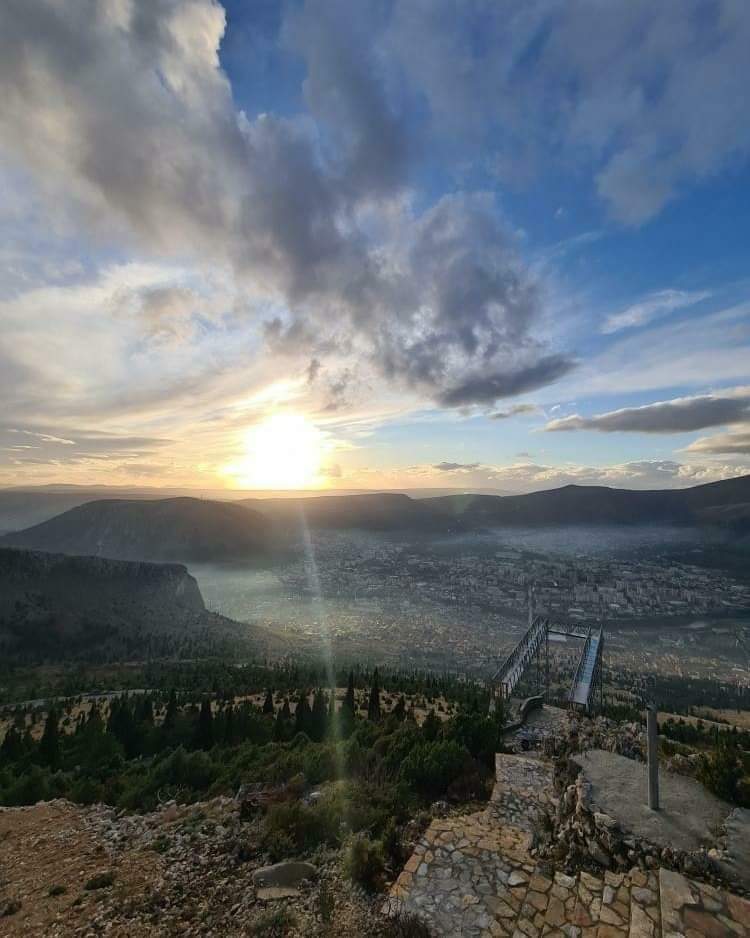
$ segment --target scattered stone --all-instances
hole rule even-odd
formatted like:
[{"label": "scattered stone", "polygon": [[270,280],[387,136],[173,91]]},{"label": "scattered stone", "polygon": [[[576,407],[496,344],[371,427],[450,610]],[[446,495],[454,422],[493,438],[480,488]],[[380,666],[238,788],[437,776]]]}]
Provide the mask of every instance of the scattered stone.
[{"label": "scattered stone", "polygon": [[298,861],[285,861],[266,867],[261,868],[253,872],[252,879],[256,887],[292,887],[305,880],[314,879],[317,873],[316,867],[309,863]]}]

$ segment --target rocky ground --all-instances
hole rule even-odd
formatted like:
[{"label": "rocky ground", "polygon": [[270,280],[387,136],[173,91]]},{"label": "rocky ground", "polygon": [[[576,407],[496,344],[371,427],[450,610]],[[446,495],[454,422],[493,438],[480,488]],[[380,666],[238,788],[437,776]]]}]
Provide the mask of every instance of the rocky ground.
[{"label": "rocky ground", "polygon": [[291,936],[373,936],[385,934],[387,923],[374,904],[341,876],[336,855],[319,856],[314,879],[298,882],[283,875],[257,876],[265,861],[255,846],[252,826],[241,822],[235,799],[221,798],[184,808],[171,804],[143,817],[119,815],[105,806],[82,808],[60,800],[23,808],[0,809],[0,936],[34,936],[38,938],[92,938],[103,934],[112,938],[144,938],[154,936]]}]

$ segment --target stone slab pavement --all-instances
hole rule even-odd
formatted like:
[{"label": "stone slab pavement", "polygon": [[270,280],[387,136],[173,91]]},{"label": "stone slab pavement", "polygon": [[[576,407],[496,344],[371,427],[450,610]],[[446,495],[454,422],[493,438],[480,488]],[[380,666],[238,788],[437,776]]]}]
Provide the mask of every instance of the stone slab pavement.
[{"label": "stone slab pavement", "polygon": [[645,872],[635,868],[627,873],[606,872],[600,877],[584,872],[571,876],[536,862],[529,854],[531,832],[520,812],[540,808],[552,796],[542,783],[550,767],[527,756],[498,755],[496,792],[488,809],[471,815],[433,820],[393,887],[384,908],[386,912],[408,911],[425,920],[436,938],[483,938],[487,936],[518,938],[698,938],[750,938],[750,902],[664,870]]}]

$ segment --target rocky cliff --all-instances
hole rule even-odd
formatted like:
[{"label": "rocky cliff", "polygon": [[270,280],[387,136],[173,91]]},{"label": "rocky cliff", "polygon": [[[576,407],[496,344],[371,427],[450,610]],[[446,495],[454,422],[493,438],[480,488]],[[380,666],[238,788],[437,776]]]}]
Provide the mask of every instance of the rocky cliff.
[{"label": "rocky cliff", "polygon": [[226,634],[241,627],[207,612],[197,582],[182,565],[117,561],[94,557],[76,557],[38,552],[0,548],[0,643],[6,653],[35,658],[51,658],[125,654],[137,656],[169,650],[169,642],[192,640],[205,633]]}]

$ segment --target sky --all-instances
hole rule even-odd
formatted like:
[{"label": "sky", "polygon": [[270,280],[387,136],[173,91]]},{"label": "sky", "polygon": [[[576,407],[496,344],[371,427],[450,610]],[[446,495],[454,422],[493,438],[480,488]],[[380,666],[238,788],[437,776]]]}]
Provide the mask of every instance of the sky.
[{"label": "sky", "polygon": [[0,486],[60,483],[204,488],[451,488],[522,492],[575,482],[638,488],[680,487],[750,473],[750,5],[744,0],[302,0],[5,0],[0,11]]}]

